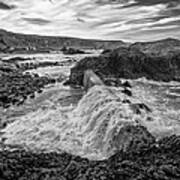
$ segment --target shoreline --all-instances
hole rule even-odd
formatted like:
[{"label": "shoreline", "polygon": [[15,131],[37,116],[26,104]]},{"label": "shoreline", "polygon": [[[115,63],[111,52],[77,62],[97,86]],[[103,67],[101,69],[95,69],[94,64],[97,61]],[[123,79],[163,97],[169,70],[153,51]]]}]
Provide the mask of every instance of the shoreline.
[{"label": "shoreline", "polygon": [[[32,178],[33,180],[40,179],[46,179],[51,180],[56,178],[62,180],[70,179],[74,180],[91,179],[97,180],[101,179],[108,180],[113,180],[119,178],[126,180],[132,180],[155,179],[161,178],[168,179],[173,178],[178,180],[180,177],[180,151],[179,153],[180,145],[180,136],[172,135],[173,136],[168,136],[155,142],[155,139],[152,143],[140,141],[142,142],[136,144],[135,142],[129,145],[127,151],[119,151],[107,159],[98,161],[92,161],[82,157],[73,155],[68,153],[59,154],[54,152],[50,153],[42,153],[38,154],[30,151],[26,151],[22,149],[16,149],[15,151],[11,152],[7,150],[1,151],[0,149],[0,172],[2,169],[2,178],[7,179],[27,179]],[[117,87],[119,87],[123,84],[116,79],[115,82],[110,80],[110,87],[112,82],[116,84],[117,82]],[[38,81],[41,82],[41,76],[35,75],[37,79],[40,78]],[[43,84],[42,89],[45,88]],[[129,103],[128,101],[123,103]],[[31,80],[33,82],[32,77]]]}]

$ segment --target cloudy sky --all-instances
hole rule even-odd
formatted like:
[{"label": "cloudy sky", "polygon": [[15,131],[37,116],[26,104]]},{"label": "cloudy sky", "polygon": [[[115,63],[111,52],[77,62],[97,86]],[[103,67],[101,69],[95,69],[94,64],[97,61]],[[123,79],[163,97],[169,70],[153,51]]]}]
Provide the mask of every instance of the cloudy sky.
[{"label": "cloudy sky", "polygon": [[0,28],[2,28],[10,31],[35,34],[48,35],[53,35],[70,36],[86,38],[111,39],[115,40],[118,39],[129,41],[142,41],[160,39],[169,37],[180,38],[180,0],[0,0]]}]

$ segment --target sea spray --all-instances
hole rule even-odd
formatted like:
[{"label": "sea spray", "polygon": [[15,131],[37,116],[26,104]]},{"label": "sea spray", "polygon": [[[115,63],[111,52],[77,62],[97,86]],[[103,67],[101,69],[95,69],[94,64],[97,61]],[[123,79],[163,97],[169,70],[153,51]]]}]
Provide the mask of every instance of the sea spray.
[{"label": "sea spray", "polygon": [[[138,138],[150,140],[147,133],[141,133],[141,135],[133,135],[133,133],[128,132],[126,127],[142,125],[146,127],[154,136],[162,135],[162,133],[174,133],[174,124],[167,124],[162,120],[160,121],[162,113],[154,105],[154,101],[150,103],[151,95],[147,96],[147,92],[141,92],[137,91],[139,94],[133,91],[133,97],[129,97],[121,92],[121,88],[98,86],[94,86],[89,90],[79,102],[77,106],[73,111],[60,107],[45,109],[40,109],[32,113],[30,113],[9,125],[3,130],[4,132],[3,138],[6,139],[4,144],[11,145],[19,145],[25,148],[35,151],[55,151],[60,152],[64,151],[92,159],[103,159],[108,157],[113,154],[117,150],[121,150],[134,139],[136,142]],[[146,102],[148,107],[151,111],[141,108],[139,105]],[[147,101],[143,96],[149,97]],[[130,103],[124,103],[127,99]],[[180,126],[176,126],[177,131]],[[139,108],[138,113],[135,109]],[[137,132],[133,130],[132,132]]]}]

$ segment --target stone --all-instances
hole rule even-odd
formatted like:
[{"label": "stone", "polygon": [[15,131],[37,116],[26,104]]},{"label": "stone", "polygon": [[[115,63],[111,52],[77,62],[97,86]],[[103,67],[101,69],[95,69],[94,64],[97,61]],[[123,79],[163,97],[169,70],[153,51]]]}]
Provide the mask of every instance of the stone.
[{"label": "stone", "polygon": [[129,89],[125,88],[125,89],[121,91],[123,93],[129,96],[132,96],[132,93]]},{"label": "stone", "polygon": [[83,85],[86,91],[90,88],[96,85],[104,85],[103,81],[91,70],[86,70],[84,73],[83,81]]},{"label": "stone", "polygon": [[126,80],[123,84],[122,82],[122,86],[126,87],[127,88],[132,88],[131,84],[127,81]]}]

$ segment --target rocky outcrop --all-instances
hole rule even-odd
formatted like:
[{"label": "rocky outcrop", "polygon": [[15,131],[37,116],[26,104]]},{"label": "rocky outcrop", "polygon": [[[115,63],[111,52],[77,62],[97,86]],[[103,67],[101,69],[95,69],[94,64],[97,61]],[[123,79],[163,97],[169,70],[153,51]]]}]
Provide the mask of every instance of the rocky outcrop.
[{"label": "rocky outcrop", "polygon": [[129,126],[124,126],[124,127],[120,129],[119,133],[114,137],[113,142],[115,143],[114,146],[118,149],[122,151],[126,152],[132,149],[139,147],[143,144],[143,146],[145,145],[149,145],[155,142],[155,138],[147,131],[145,127],[139,126],[135,126],[127,125]]},{"label": "rocky outcrop", "polygon": [[176,136],[171,136],[160,140],[161,141],[155,142],[153,141],[149,144],[144,141],[142,141],[140,146],[134,146],[125,152],[119,151],[108,159],[101,161],[93,161],[66,153],[59,154],[54,152],[50,153],[42,153],[38,154],[23,150],[7,151],[9,150],[0,151],[0,167],[1,179],[14,179],[18,180],[22,179],[27,180],[37,180],[41,179],[46,180],[52,180],[56,179],[65,180],[83,180],[81,179],[89,180],[93,179],[94,180],[122,180],[153,180],[157,179],[168,180],[170,179],[175,180],[180,180],[180,155],[179,151],[180,147],[180,137]]},{"label": "rocky outcrop", "polygon": [[[103,56],[98,56],[100,57],[87,57],[77,63],[71,70],[70,78],[69,79],[68,84],[75,85],[83,85],[83,82],[84,72],[89,69],[94,70],[92,71],[98,75],[103,74],[104,74],[108,71],[105,70],[108,70],[107,65],[108,67],[109,58],[107,58]],[[102,76],[99,77],[102,78]]]},{"label": "rocky outcrop", "polygon": [[41,77],[37,74],[23,73],[23,69],[16,66],[16,64],[11,63],[7,63],[0,61],[0,107],[8,108],[12,105],[19,105],[23,104],[25,100],[29,97],[30,98],[34,98],[35,96],[34,92],[41,93],[43,88],[48,84],[52,84],[56,82],[56,80],[52,78],[48,77],[42,76]]},{"label": "rocky outcrop", "polygon": [[95,85],[104,85],[104,84],[100,78],[91,70],[87,70],[84,72],[83,79],[83,85],[85,88],[87,90]]},{"label": "rocky outcrop", "polygon": [[180,79],[180,52],[176,52],[172,53],[172,52],[165,56],[151,56],[135,48],[118,48],[104,55],[103,54],[98,57],[89,57],[82,60],[76,64],[76,66],[71,69],[71,74],[69,80],[69,84],[75,84],[82,85],[83,76],[84,70],[91,69],[97,74],[105,81],[108,77],[115,78],[121,78],[134,79],[138,78],[145,77],[149,79],[160,81],[170,81],[174,80],[179,81]]}]

